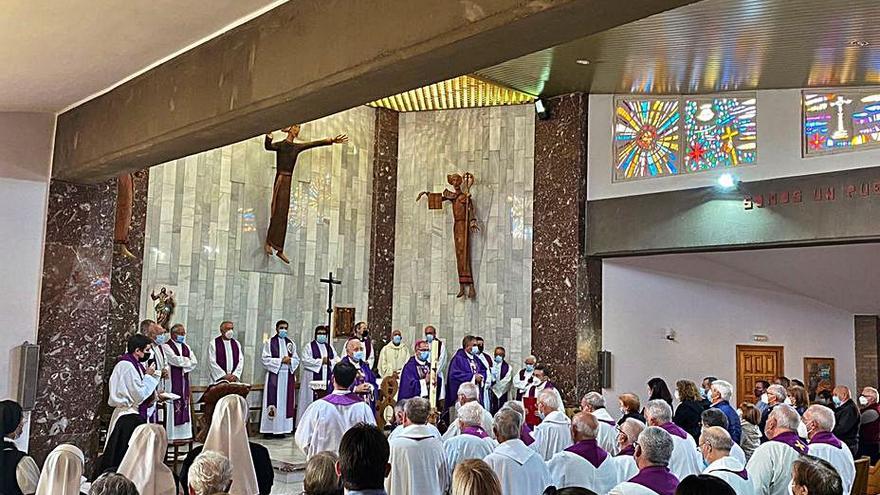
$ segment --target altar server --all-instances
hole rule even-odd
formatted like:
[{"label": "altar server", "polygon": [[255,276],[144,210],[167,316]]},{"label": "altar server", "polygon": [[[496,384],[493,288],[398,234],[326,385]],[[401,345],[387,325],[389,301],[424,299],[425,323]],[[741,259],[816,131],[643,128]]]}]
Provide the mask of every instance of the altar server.
[{"label": "altar server", "polygon": [[313,401],[323,397],[332,391],[332,385],[330,381],[331,369],[340,360],[333,347],[329,342],[329,328],[324,325],[315,328],[313,340],[301,350],[301,374],[299,400],[297,410],[297,424],[307,408]]},{"label": "altar server", "polygon": [[[427,342],[421,340],[416,343],[415,355],[410,358],[403,367],[400,377],[398,396],[398,400],[402,400],[414,397],[429,398],[430,386],[429,387],[430,375],[430,350]],[[443,387],[438,378],[437,388]]]},{"label": "altar server", "polygon": [[276,335],[264,344],[261,357],[263,365],[266,370],[263,398],[263,409],[260,428],[260,433],[267,435],[285,435],[292,432],[294,424],[295,392],[295,372],[299,364],[299,357],[297,353],[296,346],[288,337],[289,324],[285,320],[280,320],[275,325]]},{"label": "altar server", "polygon": [[[424,340],[428,343],[430,348],[435,340],[439,341],[438,352],[438,362],[437,364],[438,376],[441,381],[445,380],[448,361],[447,347],[445,341],[438,338],[436,328],[429,325],[424,328]],[[441,387],[440,392],[439,401],[446,401],[446,387]]]},{"label": "altar server", "polygon": [[306,454],[308,458],[321,451],[331,451],[338,454],[340,441],[345,432],[357,423],[375,424],[375,416],[370,407],[359,394],[352,393],[349,389],[355,381],[357,370],[348,362],[339,362],[333,367],[332,378],[333,391],[328,395],[312,403],[303,414],[294,437],[296,443]]},{"label": "altar server", "polygon": [[152,320],[148,319],[141,321],[139,331],[152,341],[152,351],[150,357],[144,364],[146,366],[152,366],[156,371],[156,377],[160,379],[153,400],[148,400],[148,404],[145,419],[151,423],[158,423],[158,406],[159,404],[158,395],[166,390],[170,391],[171,387],[170,378],[170,369],[167,363],[167,359],[164,354],[163,345],[168,342],[170,335],[166,329]]},{"label": "altar server", "polygon": [[376,377],[372,371],[370,366],[365,360],[366,353],[364,344],[358,338],[352,338],[347,342],[345,347],[346,355],[342,358],[342,362],[345,362],[353,366],[356,370],[356,376],[354,381],[350,386],[350,391],[356,393],[366,402],[370,405],[372,411],[375,413],[376,407],[376,398],[378,386]]},{"label": "altar server", "polygon": [[493,426],[496,438],[499,444],[492,453],[484,459],[498,477],[502,487],[502,494],[507,495],[534,495],[543,493],[547,486],[552,485],[552,479],[546,465],[539,454],[523,443],[520,439],[521,425],[524,420],[522,415],[510,408],[504,407],[494,417]]},{"label": "altar server", "polygon": [[587,488],[597,493],[606,493],[612,488],[625,480],[623,472],[612,456],[600,446],[597,440],[597,435],[600,424],[593,414],[588,412],[581,412],[572,419],[571,432],[574,444],[562,451],[555,454],[548,463],[548,468],[556,488],[579,487]]},{"label": "altar server", "polygon": [[525,357],[523,368],[515,375],[513,382],[513,386],[516,391],[516,400],[521,400],[534,381],[533,374],[537,361],[536,357],[532,355]]},{"label": "altar server", "polygon": [[[156,370],[152,365],[144,366],[144,363],[151,359],[152,351],[152,343],[149,338],[141,334],[136,334],[129,337],[127,344],[127,353],[120,357],[112,372],[109,383],[108,405],[114,408],[108,432],[108,442],[117,424],[126,422],[128,433],[133,432],[134,428],[146,421],[149,404],[144,401],[152,399],[159,381]],[[124,438],[124,445],[127,446],[128,438]]]},{"label": "altar server", "polygon": [[230,382],[240,382],[244,364],[244,358],[241,345],[234,337],[234,324],[230,321],[224,321],[220,326],[220,335],[207,345],[207,353],[212,381],[216,383],[222,380]]},{"label": "altar server", "polygon": [[844,493],[851,493],[855,475],[854,461],[850,449],[832,433],[835,426],[835,414],[830,408],[820,405],[813,405],[808,408],[802,418],[807,429],[809,440],[809,454],[827,461],[835,468],[840,476],[843,485]]},{"label": "altar server", "polygon": [[606,409],[604,396],[597,392],[589,392],[581,399],[581,409],[585,412],[589,412],[593,414],[598,423],[598,427],[596,439],[601,447],[610,454],[615,455],[618,449],[616,423]]},{"label": "altar server", "polygon": [[472,383],[462,383],[457,394],[458,399],[457,406],[450,410],[450,423],[449,427],[442,438],[446,440],[460,434],[461,432],[458,422],[451,417],[452,412],[457,412],[458,409],[468,403],[476,403],[480,406],[481,416],[481,425],[484,430],[488,432],[492,432],[492,420],[493,416],[486,411],[478,401],[479,393],[478,387]]},{"label": "altar server", "polygon": [[[469,335],[463,338],[461,349],[457,350],[450,363],[447,375],[446,397],[451,398],[456,396],[460,386],[464,383],[474,383],[479,390],[479,402],[483,404],[483,387],[488,375],[488,368],[484,366],[479,357],[481,353],[474,337]],[[446,408],[448,409],[453,406],[453,402],[447,399]]]},{"label": "altar server", "polygon": [[427,426],[427,420],[430,413],[430,406],[427,400],[420,398],[412,398],[406,402],[404,409],[404,428],[400,435],[389,441],[390,451],[389,463],[391,467],[389,475],[386,479],[385,484],[388,495],[407,495],[411,494],[428,495],[441,495],[445,493],[450,481],[450,475],[446,462],[444,447],[441,441],[434,436],[434,431]]},{"label": "altar server", "polygon": [[180,323],[171,326],[171,341],[163,345],[163,351],[170,369],[170,391],[181,398],[170,401],[170,407],[166,406],[166,430],[169,441],[188,439],[192,438],[192,417],[190,409],[190,373],[197,367],[198,361],[191,349],[186,343],[186,328]]},{"label": "altar server", "polygon": [[506,360],[506,350],[500,346],[495,348],[493,362],[490,370],[490,374],[492,381],[490,396],[490,406],[489,410],[493,415],[508,401],[513,377],[512,369]]},{"label": "altar server", "polygon": [[549,461],[555,454],[564,450],[573,444],[571,432],[571,422],[565,414],[559,411],[560,405],[559,395],[552,390],[545,390],[538,396],[537,405],[537,414],[543,420],[535,428],[532,435],[535,441],[530,447],[540,454],[545,461]]},{"label": "altar server", "polygon": [[537,364],[533,373],[531,385],[527,387],[524,397],[532,397],[536,398],[545,390],[555,389],[555,385],[549,380],[548,371],[547,367],[542,364]]},{"label": "altar server", "polygon": [[765,433],[769,440],[758,447],[754,452],[748,462],[746,467],[755,488],[755,493],[759,495],[788,495],[791,482],[792,465],[799,456],[808,453],[809,449],[806,443],[798,437],[797,431],[800,420],[798,413],[791,406],[780,404],[772,408],[766,422]]},{"label": "altar server", "polygon": [[470,402],[460,407],[457,416],[457,421],[461,434],[443,441],[450,478],[455,468],[461,461],[468,459],[482,459],[492,453],[496,444],[491,438],[488,432],[483,429],[481,422],[484,409],[477,402]]},{"label": "altar server", "polygon": [[672,411],[670,406],[664,399],[655,399],[647,403],[644,408],[647,425],[661,428],[670,434],[674,447],[668,466],[671,471],[679,480],[691,474],[698,475],[702,470],[703,464],[699,453],[695,447],[696,442],[689,434],[672,422]]},{"label": "altar server", "polygon": [[679,482],[678,478],[671,472],[668,466],[674,449],[672,436],[660,427],[652,426],[642,431],[637,440],[634,458],[639,470],[638,474],[613,488],[608,495],[674,495]]},{"label": "altar server", "polygon": [[495,382],[495,378],[491,373],[493,362],[493,357],[484,352],[485,344],[483,337],[479,336],[474,336],[474,343],[478,349],[477,359],[478,359],[486,371],[485,378],[482,383],[481,388],[482,388],[481,397],[482,404],[485,409],[491,412],[491,398],[492,394],[491,389]]},{"label": "altar server", "polygon": [[384,378],[398,375],[411,356],[410,350],[408,346],[404,345],[402,335],[400,329],[393,329],[391,341],[383,347],[379,355],[378,371],[380,376]]},{"label": "altar server", "polygon": [[735,493],[739,495],[754,495],[754,488],[742,461],[731,455],[732,447],[734,443],[728,431],[723,426],[712,426],[702,430],[699,442],[699,450],[707,466],[702,473],[715,476],[723,480],[734,489]]}]

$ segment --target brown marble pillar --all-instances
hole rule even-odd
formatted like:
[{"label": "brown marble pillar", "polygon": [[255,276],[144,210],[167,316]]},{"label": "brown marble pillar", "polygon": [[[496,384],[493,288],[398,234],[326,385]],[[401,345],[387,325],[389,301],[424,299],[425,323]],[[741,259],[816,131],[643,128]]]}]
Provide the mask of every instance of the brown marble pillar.
[{"label": "brown marble pillar", "polygon": [[369,286],[367,318],[376,341],[390,339],[391,333],[394,273],[395,233],[398,155],[399,116],[397,112],[379,107],[376,111],[372,191]]},{"label": "brown marble pillar", "polygon": [[560,389],[567,406],[577,404],[584,392],[598,389],[597,358],[601,345],[601,261],[585,257],[585,231],[587,131],[588,97],[584,94],[570,94],[550,99],[546,103],[551,116],[550,120],[535,120],[534,169],[534,222],[532,284],[532,348],[539,361],[550,366],[552,379]]},{"label": "brown marble pillar", "polygon": [[856,378],[857,389],[851,392],[856,396],[865,387],[876,387],[880,378],[880,318],[876,315],[855,315],[854,320],[855,346]]},{"label": "brown marble pillar", "polygon": [[113,231],[115,215],[116,179],[100,184],[77,184],[51,180],[49,194],[38,334],[37,339],[40,349],[37,403],[32,415],[30,447],[32,454],[40,463],[52,448],[61,443],[71,443],[81,448],[91,461],[97,449],[99,418],[99,406],[103,398],[105,356],[110,325],[111,268],[113,253]]}]

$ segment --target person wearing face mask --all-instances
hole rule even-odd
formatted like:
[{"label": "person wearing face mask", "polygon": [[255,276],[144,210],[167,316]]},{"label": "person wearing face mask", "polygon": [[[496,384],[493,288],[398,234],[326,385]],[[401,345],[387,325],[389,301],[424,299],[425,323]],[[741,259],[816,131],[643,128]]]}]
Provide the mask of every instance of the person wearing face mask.
[{"label": "person wearing face mask", "polygon": [[855,456],[858,451],[860,419],[860,413],[858,407],[853,400],[850,393],[850,389],[846,386],[838,385],[833,390],[832,400],[833,404],[832,408],[835,414],[835,425],[833,431],[834,435],[847,445],[851,453]]},{"label": "person wearing face mask", "polygon": [[762,434],[761,441],[765,442],[767,441],[766,430],[766,426],[769,416],[774,408],[780,405],[784,405],[784,402],[787,396],[787,391],[782,385],[774,384],[767,388],[767,390],[762,397],[761,400],[767,404],[767,408],[762,413],[761,420],[759,424],[759,428]]},{"label": "person wearing face mask", "polygon": [[366,322],[358,322],[353,329],[351,337],[356,338],[364,345],[364,357],[362,360],[366,362],[369,368],[372,369],[374,365],[374,350],[370,334],[370,330]]},{"label": "person wearing face mask", "polygon": [[147,410],[146,417],[147,421],[151,423],[159,423],[158,412],[158,394],[171,389],[170,378],[170,369],[163,351],[163,346],[169,339],[169,334],[164,327],[149,319],[145,319],[140,323],[139,332],[149,338],[153,343],[152,347],[153,351],[145,365],[151,365],[155,368],[160,380],[153,398]]},{"label": "person wearing face mask", "polygon": [[391,341],[382,347],[379,355],[378,370],[380,377],[398,377],[402,369],[409,359],[410,355],[409,349],[403,342],[401,331],[395,328],[392,332]]},{"label": "person wearing face mask", "polygon": [[[430,348],[427,342],[423,340],[419,340],[415,346],[415,352],[413,356],[409,358],[403,367],[400,376],[398,399],[401,400],[416,397],[427,399],[429,398],[430,384]],[[438,394],[442,385],[438,378],[437,389]]]},{"label": "person wearing face mask", "polygon": [[623,423],[617,426],[617,453],[615,456],[615,461],[618,465],[623,479],[628,479],[637,474],[638,470],[634,457],[635,449],[635,444],[639,435],[647,427],[644,423],[632,418],[627,418]]},{"label": "person wearing face mask", "polygon": [[163,345],[162,349],[170,369],[170,392],[180,398],[166,403],[165,425],[168,441],[191,439],[193,435],[192,428],[192,417],[189,405],[190,391],[190,375],[197,367],[198,361],[191,349],[186,342],[187,331],[183,324],[177,323],[170,328],[171,340]]},{"label": "person wearing face mask", "polygon": [[661,428],[653,426],[642,431],[637,440],[634,457],[639,473],[610,490],[608,495],[674,495],[679,482],[678,478],[670,471],[669,466],[674,447],[672,436]]},{"label": "person wearing face mask", "polygon": [[604,450],[613,455],[617,453],[617,434],[615,421],[611,416],[605,406],[605,399],[599,392],[588,392],[581,400],[581,411],[590,413],[594,416],[598,423],[596,435],[596,439],[599,444]]},{"label": "person wearing face mask", "polygon": [[538,397],[540,393],[546,390],[555,390],[555,385],[550,380],[547,374],[548,368],[542,364],[537,364],[533,373],[533,381],[527,390],[524,397],[529,398],[534,397]]},{"label": "person wearing face mask", "polygon": [[[451,361],[446,378],[446,397],[456,397],[460,386],[464,383],[473,383],[479,388],[479,403],[484,404],[484,391],[483,384],[487,380],[488,370],[479,357],[481,353],[474,336],[468,335],[463,338],[461,348],[456,352]],[[448,400],[445,405],[447,410],[453,405]]]},{"label": "person wearing face mask", "polygon": [[669,459],[668,466],[672,473],[680,479],[692,474],[699,474],[702,469],[702,464],[696,447],[696,443],[690,435],[672,422],[672,411],[667,402],[662,399],[656,399],[648,402],[645,406],[644,411],[648,426],[656,426],[670,434],[674,447]]},{"label": "person wearing face mask", "polygon": [[506,350],[500,346],[495,348],[494,353],[494,357],[490,373],[492,381],[490,396],[490,406],[489,411],[493,416],[507,402],[509,392],[511,388],[513,374],[511,368],[505,359],[506,355]]},{"label": "person wearing face mask", "polygon": [[794,409],[784,404],[780,404],[773,408],[767,420],[765,435],[769,440],[758,447],[748,461],[746,468],[757,493],[765,495],[787,495],[791,478],[791,466],[799,457],[810,452],[807,443],[800,439],[797,434],[797,429],[800,422],[800,417]]},{"label": "person wearing face mask", "polygon": [[206,352],[212,381],[216,383],[220,381],[239,382],[242,375],[244,360],[241,344],[234,337],[234,323],[230,321],[225,321],[220,324],[219,330],[220,334],[208,344]]},{"label": "person wearing face mask", "polygon": [[[447,348],[445,342],[438,337],[436,328],[430,325],[425,327],[423,332],[425,341],[431,346],[434,341],[438,341],[438,349],[437,368],[438,376],[441,380],[445,380],[448,360]],[[443,404],[445,403],[446,393],[446,387],[442,387],[438,399],[438,410],[444,410]]]},{"label": "person wearing face mask", "polygon": [[689,380],[678,380],[675,385],[674,397],[678,403],[673,418],[673,422],[691,435],[695,440],[699,438],[701,427],[701,414],[705,410],[702,398],[695,383]]},{"label": "person wearing face mask", "polygon": [[33,459],[17,449],[14,442],[22,433],[24,422],[23,411],[19,404],[10,400],[0,401],[0,441],[0,493],[10,495],[19,495],[35,493],[40,475],[40,471]]},{"label": "person wearing face mask", "polygon": [[365,361],[365,348],[363,343],[358,339],[352,338],[345,345],[346,354],[341,361],[352,365],[357,371],[355,379],[350,388],[351,391],[359,395],[365,402],[369,403],[373,412],[375,413],[376,407],[376,393],[378,386],[376,378],[370,367]]},{"label": "person wearing face mask", "polygon": [[702,380],[701,385],[700,391],[703,401],[704,408],[708,408],[711,406],[710,395],[710,389],[712,384],[717,378],[713,376],[707,376]]},{"label": "person wearing face mask", "polygon": [[572,445],[557,453],[548,462],[548,469],[558,488],[573,487],[586,487],[597,493],[606,493],[613,487],[626,480],[616,461],[598,442],[597,438],[600,422],[591,412],[581,412],[573,417],[571,424]]},{"label": "person wearing face mask", "polygon": [[537,398],[537,414],[541,421],[535,428],[532,434],[535,441],[530,447],[541,455],[545,462],[550,460],[554,455],[572,445],[571,426],[571,421],[560,409],[562,405],[559,396],[555,390],[549,389],[541,392]]},{"label": "person wearing face mask", "polygon": [[454,406],[448,411],[449,421],[449,427],[441,437],[445,441],[461,434],[460,423],[457,419],[457,414],[460,409],[467,404],[475,403],[479,406],[481,413],[481,425],[484,431],[493,436],[492,424],[493,416],[483,408],[481,403],[478,402],[479,394],[479,388],[474,383],[466,382],[461,384],[457,393],[457,401]]},{"label": "person wearing face mask", "polygon": [[737,495],[754,495],[754,488],[748,474],[743,461],[730,455],[731,449],[735,444],[732,440],[727,430],[720,426],[713,426],[703,430],[700,436],[698,444],[700,453],[706,468],[701,473],[715,476],[725,481],[732,488]]},{"label": "person wearing face mask", "polygon": [[261,356],[262,364],[266,371],[265,376],[260,433],[269,438],[282,438],[293,431],[296,393],[295,386],[295,373],[300,362],[295,343],[288,337],[289,323],[280,319],[275,326],[276,334],[264,344]]},{"label": "person wearing face mask", "polygon": [[525,358],[523,367],[515,376],[513,380],[513,386],[516,390],[516,400],[521,400],[534,381],[533,374],[537,361],[535,356],[530,355]]},{"label": "person wearing face mask", "polygon": [[486,377],[482,384],[483,390],[482,394],[483,406],[486,410],[491,410],[491,389],[495,382],[495,378],[491,371],[493,364],[493,357],[488,355],[484,350],[485,348],[484,338],[480,336],[474,336],[474,343],[479,350],[477,357],[485,369],[488,370]]},{"label": "person wearing face mask", "polygon": [[819,405],[813,405],[806,410],[802,418],[807,430],[809,439],[809,449],[810,455],[826,460],[835,467],[843,482],[844,493],[851,493],[855,477],[855,468],[853,456],[845,444],[838,439],[832,432],[835,424],[834,413],[830,408]]},{"label": "person wearing face mask", "polygon": [[297,425],[307,407],[314,401],[321,398],[328,394],[332,389],[330,378],[332,368],[339,360],[333,347],[329,342],[329,328],[325,325],[321,325],[315,328],[313,340],[301,350],[301,358],[300,363],[302,367],[301,372],[299,399],[297,410]]},{"label": "person wearing face mask", "polygon": [[763,414],[764,410],[769,406],[762,398],[766,392],[767,388],[771,385],[768,381],[764,380],[756,380],[754,387],[753,392],[756,402],[754,403],[755,407],[759,410],[759,413]]},{"label": "person wearing face mask", "polygon": [[726,427],[732,438],[734,443],[738,444],[741,438],[741,428],[739,415],[729,402],[733,397],[733,387],[729,382],[722,380],[715,380],[710,388],[710,394],[709,398],[713,408],[719,409],[724,413],[728,420],[728,424]]},{"label": "person wearing face mask", "polygon": [[880,457],[880,404],[878,404],[878,390],[872,387],[865,387],[861,395],[858,400],[861,406],[860,419],[859,442],[859,447],[856,458],[867,456],[871,458],[871,465],[874,465]]}]

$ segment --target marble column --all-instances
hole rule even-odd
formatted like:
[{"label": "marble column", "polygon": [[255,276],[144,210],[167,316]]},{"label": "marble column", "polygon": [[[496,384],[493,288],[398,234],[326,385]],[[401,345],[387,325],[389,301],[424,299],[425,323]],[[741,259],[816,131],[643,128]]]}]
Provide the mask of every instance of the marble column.
[{"label": "marble column", "polygon": [[864,387],[876,387],[880,376],[880,318],[876,315],[855,315],[854,320],[856,376],[857,390],[852,390],[853,395],[857,396]]},{"label": "marble column", "polygon": [[111,274],[116,196],[116,180],[99,184],[77,184],[52,180],[49,194],[38,334],[37,339],[40,349],[37,403],[32,414],[30,447],[32,455],[41,463],[52,448],[61,443],[71,443],[81,448],[90,462],[97,450],[99,422],[99,406],[103,398],[105,357],[110,321]]},{"label": "marble column", "polygon": [[534,220],[532,283],[532,350],[540,362],[549,365],[551,378],[559,388],[567,405],[576,405],[583,394],[590,390],[598,390],[597,358],[601,345],[601,261],[585,257],[587,154],[587,127],[588,97],[584,94],[568,94],[545,101],[551,117],[547,120],[535,121]]},{"label": "marble column", "polygon": [[394,277],[395,233],[398,157],[399,113],[379,107],[376,111],[372,187],[372,202],[369,271],[369,288],[367,318],[376,340],[389,340],[391,335]]}]

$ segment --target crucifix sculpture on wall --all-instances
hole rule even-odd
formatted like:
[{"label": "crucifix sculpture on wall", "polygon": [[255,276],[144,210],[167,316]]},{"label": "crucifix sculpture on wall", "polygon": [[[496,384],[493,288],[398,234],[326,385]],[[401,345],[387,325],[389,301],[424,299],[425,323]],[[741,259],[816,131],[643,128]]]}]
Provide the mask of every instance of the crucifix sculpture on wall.
[{"label": "crucifix sculpture on wall", "polygon": [[466,172],[462,175],[457,173],[447,175],[447,182],[453,187],[453,191],[446,189],[441,193],[436,193],[425,191],[418,194],[417,202],[424,196],[428,196],[428,209],[442,209],[443,200],[451,202],[454,221],[454,243],[460,289],[457,297],[474,298],[476,294],[471,266],[470,241],[471,234],[480,231],[476,218],[475,209],[470,190],[474,182],[474,177],[470,172]]}]

